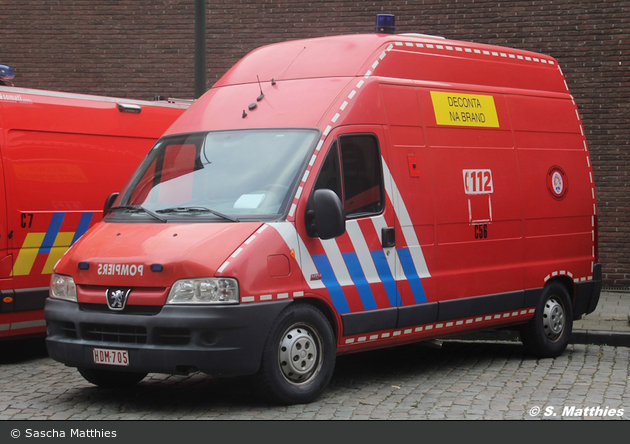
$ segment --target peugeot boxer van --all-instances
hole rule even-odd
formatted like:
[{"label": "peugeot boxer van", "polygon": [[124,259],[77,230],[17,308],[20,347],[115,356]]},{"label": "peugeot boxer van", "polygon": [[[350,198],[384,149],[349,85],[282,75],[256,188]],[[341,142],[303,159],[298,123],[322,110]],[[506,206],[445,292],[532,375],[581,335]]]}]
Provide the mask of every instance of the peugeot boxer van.
[{"label": "peugeot boxer van", "polygon": [[149,372],[179,374],[200,371],[215,377],[252,375],[261,391],[280,403],[306,403],[321,395],[330,380],[337,355],[504,327],[519,328],[525,348],[538,357],[558,357],[566,348],[575,318],[596,308],[601,285],[601,269],[597,256],[597,207],[590,156],[580,116],[557,61],[550,56],[514,49],[426,36],[376,33],[291,41],[258,48],[240,61],[163,134],[106,211],[106,216],[69,249],[55,267],[45,311],[50,357],[77,369],[89,382],[106,387],[136,384]]}]

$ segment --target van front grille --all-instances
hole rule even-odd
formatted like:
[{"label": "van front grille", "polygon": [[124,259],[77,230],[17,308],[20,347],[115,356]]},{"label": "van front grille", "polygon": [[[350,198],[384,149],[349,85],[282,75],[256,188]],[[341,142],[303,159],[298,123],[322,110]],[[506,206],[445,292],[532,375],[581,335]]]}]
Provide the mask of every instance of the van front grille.
[{"label": "van front grille", "polygon": [[157,328],[153,330],[155,344],[160,345],[187,345],[190,341],[190,333],[189,329],[183,328]]},{"label": "van front grille", "polygon": [[147,331],[145,327],[137,326],[116,325],[102,324],[83,324],[81,327],[82,338],[90,341],[116,343],[131,344],[147,344]]},{"label": "van front grille", "polygon": [[161,306],[132,306],[128,305],[121,311],[113,311],[105,304],[96,304],[80,303],[80,310],[87,312],[106,313],[116,315],[136,315],[153,316],[159,314],[163,307]]}]

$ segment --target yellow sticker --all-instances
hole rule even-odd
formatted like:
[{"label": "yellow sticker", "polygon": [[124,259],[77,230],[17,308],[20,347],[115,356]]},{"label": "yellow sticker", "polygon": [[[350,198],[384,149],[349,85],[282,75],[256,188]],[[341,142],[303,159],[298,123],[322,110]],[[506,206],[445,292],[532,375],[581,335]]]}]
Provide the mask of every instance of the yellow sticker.
[{"label": "yellow sticker", "polygon": [[482,127],[490,127],[499,128],[498,118],[493,96],[485,95],[430,91],[437,124],[440,125],[463,126]]}]

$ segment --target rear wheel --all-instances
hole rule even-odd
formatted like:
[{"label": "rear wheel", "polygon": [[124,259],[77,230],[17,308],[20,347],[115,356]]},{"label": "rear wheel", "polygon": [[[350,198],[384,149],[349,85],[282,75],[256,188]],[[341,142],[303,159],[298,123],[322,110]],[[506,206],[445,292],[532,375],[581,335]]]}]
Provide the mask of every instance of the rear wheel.
[{"label": "rear wheel", "polygon": [[573,314],[572,305],[566,288],[558,282],[553,282],[545,287],[533,319],[521,328],[521,339],[528,352],[540,358],[557,357],[566,349],[572,332]]},{"label": "rear wheel", "polygon": [[87,381],[100,387],[107,388],[116,388],[127,387],[135,385],[145,378],[148,373],[141,373],[117,371],[79,367],[77,370]]},{"label": "rear wheel", "polygon": [[278,317],[266,342],[259,372],[256,376],[256,383],[261,393],[274,401],[284,404],[308,403],[320,396],[328,384],[334,370],[336,353],[334,333],[328,321],[321,311],[311,305],[300,303],[295,303],[286,308]]}]

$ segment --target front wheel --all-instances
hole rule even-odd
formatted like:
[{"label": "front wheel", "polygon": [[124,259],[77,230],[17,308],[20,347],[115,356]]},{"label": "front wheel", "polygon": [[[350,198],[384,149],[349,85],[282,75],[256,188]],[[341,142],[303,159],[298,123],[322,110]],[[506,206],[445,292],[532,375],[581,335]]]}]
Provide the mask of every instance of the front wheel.
[{"label": "front wheel", "polygon": [[100,387],[107,388],[119,388],[133,386],[146,377],[147,373],[142,373],[118,371],[98,369],[80,367],[77,369],[82,376],[89,382]]},{"label": "front wheel", "polygon": [[271,331],[264,348],[260,369],[256,377],[258,388],[264,395],[276,402],[288,404],[308,403],[320,396],[327,386],[334,371],[336,352],[334,334],[329,322],[320,310],[308,304],[294,303],[285,309],[278,317]]},{"label": "front wheel", "polygon": [[557,357],[566,349],[572,332],[573,314],[572,304],[566,289],[562,284],[555,282],[545,287],[533,319],[521,328],[521,339],[527,351],[536,356],[542,358]]}]

